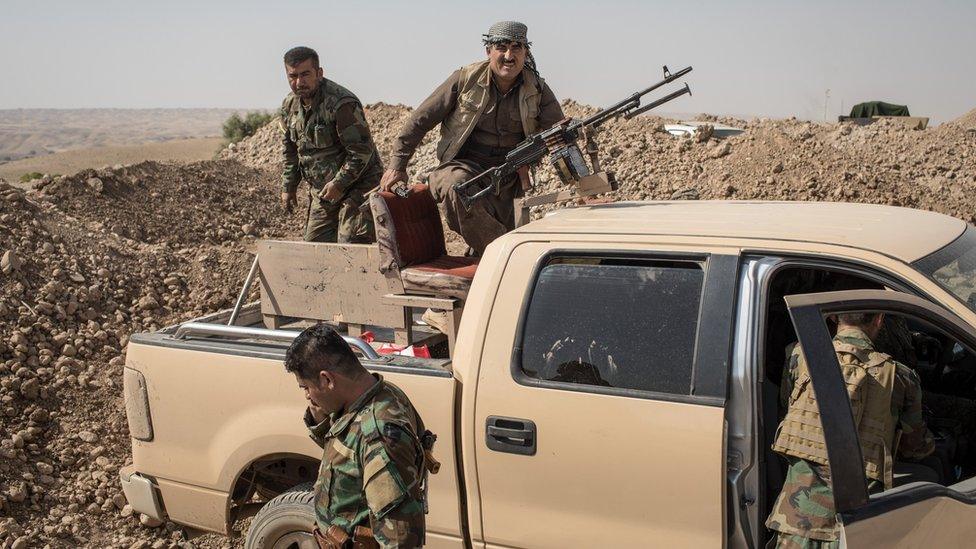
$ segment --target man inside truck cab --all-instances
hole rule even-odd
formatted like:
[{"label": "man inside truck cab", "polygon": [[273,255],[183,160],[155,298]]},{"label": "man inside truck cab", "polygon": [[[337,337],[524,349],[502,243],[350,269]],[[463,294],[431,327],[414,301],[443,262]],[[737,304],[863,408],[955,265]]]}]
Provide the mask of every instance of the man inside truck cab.
[{"label": "man inside truck cab", "polygon": [[340,549],[352,540],[356,547],[420,547],[425,539],[424,495],[425,467],[432,466],[426,455],[431,438],[415,408],[401,389],[366,370],[340,335],[324,323],[303,330],[287,350],[284,363],[286,370],[294,374],[309,403],[305,418],[312,439],[325,449],[314,491],[316,524],[310,526],[320,547]]},{"label": "man inside truck cab", "polygon": [[[917,463],[934,452],[934,439],[922,416],[922,393],[919,378],[913,370],[876,350],[875,341],[884,323],[884,315],[879,313],[850,313],[837,315],[837,331],[833,343],[847,388],[858,433],[869,488],[872,492],[891,489],[896,471],[895,458]],[[824,435],[819,423],[819,409],[803,353],[799,345],[794,345],[784,372],[783,385],[788,407],[776,433],[773,450],[787,458],[789,466],[783,487],[765,525],[778,533],[776,548],[839,548],[839,527],[837,523]],[[904,467],[911,470],[911,480],[939,480],[936,472],[920,464],[910,463]]]}]

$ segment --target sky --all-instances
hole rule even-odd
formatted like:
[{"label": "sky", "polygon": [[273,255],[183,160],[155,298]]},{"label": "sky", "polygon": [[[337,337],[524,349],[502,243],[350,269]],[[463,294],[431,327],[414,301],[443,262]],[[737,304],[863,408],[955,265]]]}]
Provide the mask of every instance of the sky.
[{"label": "sky", "polygon": [[860,101],[879,100],[908,105],[912,114],[946,122],[976,107],[976,2],[971,0],[914,2],[770,1],[680,1],[587,0],[499,2],[435,1],[194,1],[0,1],[0,108],[154,108],[167,107],[276,108],[288,91],[281,59],[284,50],[299,44],[318,50],[327,76],[354,91],[365,104],[378,101],[416,105],[457,67],[485,58],[480,36],[497,20],[514,19],[526,22],[540,70],[558,97],[603,107],[661,79],[661,66],[695,68],[686,78],[693,92],[662,108],[668,112],[812,119],[834,119]]}]

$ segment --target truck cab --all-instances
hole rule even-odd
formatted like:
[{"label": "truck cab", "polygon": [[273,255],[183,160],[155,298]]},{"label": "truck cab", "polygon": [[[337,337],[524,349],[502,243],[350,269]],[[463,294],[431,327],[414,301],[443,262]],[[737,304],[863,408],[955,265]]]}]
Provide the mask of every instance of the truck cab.
[{"label": "truck cab", "polygon": [[[364,364],[405,390],[439,440],[433,454],[444,466],[429,484],[428,544],[432,547],[546,547],[605,546],[762,547],[772,534],[763,524],[785,475],[784,462],[769,449],[782,411],[778,398],[787,345],[801,342],[823,407],[823,425],[845,541],[851,547],[964,544],[976,531],[976,464],[971,461],[968,409],[976,409],[976,347],[976,229],[948,216],[902,208],[851,204],[694,201],[609,204],[566,209],[513,231],[490,245],[477,268],[448,358],[365,357]],[[303,432],[303,396],[281,365],[288,334],[298,327],[263,328],[259,310],[241,315],[249,335],[178,334],[179,326],[131,337],[126,364],[126,403],[133,446],[133,464],[121,473],[127,497],[135,510],[199,529],[232,534],[232,524],[292,487],[313,480],[321,452]],[[891,490],[868,495],[849,404],[830,343],[831,315],[848,311],[881,311],[904,322],[908,350],[928,400],[954,402],[925,417],[940,444],[939,483],[906,477]],[[215,324],[228,318],[224,311],[196,323]]]}]

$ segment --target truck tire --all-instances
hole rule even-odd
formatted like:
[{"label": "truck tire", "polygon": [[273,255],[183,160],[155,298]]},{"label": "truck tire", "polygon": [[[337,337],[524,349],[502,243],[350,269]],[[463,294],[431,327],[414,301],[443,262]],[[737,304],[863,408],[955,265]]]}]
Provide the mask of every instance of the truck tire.
[{"label": "truck tire", "polygon": [[304,483],[290,489],[267,502],[253,518],[246,538],[245,549],[318,549],[318,545],[311,533],[315,523],[313,483]]}]

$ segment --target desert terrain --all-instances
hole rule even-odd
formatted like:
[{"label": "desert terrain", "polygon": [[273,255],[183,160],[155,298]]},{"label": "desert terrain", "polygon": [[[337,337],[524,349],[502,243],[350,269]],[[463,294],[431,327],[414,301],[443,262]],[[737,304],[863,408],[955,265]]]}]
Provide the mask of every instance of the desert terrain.
[{"label": "desert terrain", "polygon": [[24,174],[38,173],[55,175],[75,173],[87,168],[124,164],[131,164],[144,161],[171,161],[188,162],[211,159],[223,143],[223,139],[218,137],[187,138],[137,144],[108,146],[89,148],[71,149],[61,152],[26,158],[0,164],[0,178],[17,185]]},{"label": "desert terrain", "polygon": [[145,144],[180,139],[220,136],[222,123],[236,110],[230,109],[0,109],[0,163],[71,150],[99,148],[108,146]]},{"label": "desert terrain", "polygon": [[[241,540],[210,536],[189,540],[178,526],[134,514],[122,495],[116,474],[131,459],[122,393],[122,368],[129,334],[158,328],[231,306],[248,268],[255,238],[298,236],[304,219],[304,207],[289,215],[278,207],[280,160],[275,129],[269,125],[250,138],[220,153],[218,160],[110,162],[34,181],[27,189],[0,183],[0,514],[0,547],[192,547],[241,546]],[[822,124],[796,120],[739,120],[698,117],[744,128],[744,134],[726,139],[677,138],[661,130],[665,119],[649,116],[609,122],[599,134],[605,164],[621,183],[614,200],[717,199],[847,201],[886,204],[933,210],[976,223],[976,109],[961,118],[923,131],[884,121],[863,127],[847,123]],[[400,105],[368,105],[367,116],[382,156],[389,156],[394,137],[410,109]],[[411,179],[418,179],[435,166],[433,131],[410,164]],[[549,192],[559,185],[551,173],[541,169],[535,194]],[[563,106],[572,117],[593,111],[569,100]]]}]

